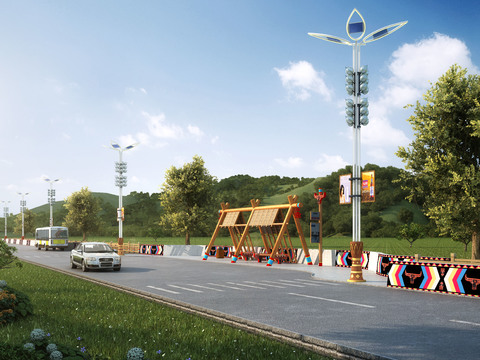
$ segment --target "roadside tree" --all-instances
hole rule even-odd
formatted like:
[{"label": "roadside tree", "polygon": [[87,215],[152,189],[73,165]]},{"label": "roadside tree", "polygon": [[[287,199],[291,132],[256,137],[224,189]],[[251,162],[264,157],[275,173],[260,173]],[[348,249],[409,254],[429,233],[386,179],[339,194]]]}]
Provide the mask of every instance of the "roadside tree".
[{"label": "roadside tree", "polygon": [[215,177],[211,175],[204,165],[204,161],[200,156],[194,155],[192,163],[187,163],[181,168],[172,167],[165,172],[165,181],[161,188],[161,193],[159,197],[164,214],[160,217],[160,225],[172,230],[173,234],[185,234],[185,244],[190,246],[190,238],[191,234],[204,234],[214,230],[216,214],[216,203],[214,195],[214,185],[218,181]]},{"label": "roadside tree", "polygon": [[480,102],[480,75],[467,75],[467,70],[454,64],[423,96],[423,102],[417,101],[413,114],[408,120],[415,133],[415,138],[408,148],[400,147],[397,154],[405,164],[405,170],[401,174],[402,188],[409,192],[408,200],[422,204],[426,215],[435,221],[441,235],[447,235],[464,244],[466,249],[468,244],[472,241],[472,258],[480,258],[480,251],[477,234],[480,230],[480,149]]},{"label": "roadside tree", "polygon": [[[27,237],[29,233],[30,235],[34,235],[35,231],[35,215],[30,209],[26,209],[24,212],[24,232]],[[21,234],[22,232],[22,215],[20,212],[19,214],[15,216],[14,233],[17,234]]]},{"label": "roadside tree", "polygon": [[64,207],[68,210],[63,226],[67,226],[72,231],[77,231],[82,233],[83,241],[85,241],[87,237],[87,233],[97,231],[100,225],[99,214],[100,210],[99,202],[88,189],[88,187],[84,187],[80,191],[72,193],[66,200]]}]

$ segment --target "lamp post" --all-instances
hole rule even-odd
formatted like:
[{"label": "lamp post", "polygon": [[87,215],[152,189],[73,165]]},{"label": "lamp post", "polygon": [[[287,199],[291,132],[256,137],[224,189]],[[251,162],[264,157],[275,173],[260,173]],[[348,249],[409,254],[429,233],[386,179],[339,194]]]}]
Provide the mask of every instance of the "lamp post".
[{"label": "lamp post", "polygon": [[10,201],[2,201],[2,202],[4,205],[3,209],[4,213],[5,223],[5,233],[4,238],[6,241],[7,237],[7,218],[9,209],[8,208],[8,203],[10,203]]},{"label": "lamp post", "polygon": [[347,84],[346,89],[348,94],[353,96],[353,99],[346,99],[346,115],[347,124],[353,127],[353,174],[351,179],[352,183],[352,241],[350,244],[350,249],[352,257],[352,267],[349,282],[364,282],[362,271],[361,260],[363,248],[363,243],[361,240],[361,215],[360,211],[361,197],[361,180],[360,147],[360,133],[361,125],[368,125],[368,102],[367,98],[361,99],[361,95],[368,93],[368,71],[366,67],[360,67],[360,47],[374,41],[381,39],[397,30],[407,24],[407,20],[386,26],[375,31],[364,37],[366,26],[365,22],[361,14],[354,8],[346,23],[346,31],[350,40],[331,35],[315,33],[308,34],[319,39],[343,45],[353,46],[353,68],[346,68],[346,80]]},{"label": "lamp post", "polygon": [[50,188],[48,191],[48,199],[50,210],[50,217],[49,226],[51,227],[55,226],[53,224],[53,206],[55,203],[55,191],[53,188],[53,183],[57,182],[61,179],[58,179],[52,180],[48,178],[44,178],[44,181],[48,182],[50,184]]},{"label": "lamp post", "polygon": [[26,201],[24,200],[25,196],[29,194],[30,193],[23,193],[17,192],[17,194],[21,196],[20,207],[21,212],[22,216],[22,236],[21,238],[23,241],[24,237],[24,211],[26,208]]},{"label": "lamp post", "polygon": [[122,161],[122,155],[124,151],[129,150],[135,147],[138,143],[127,146],[123,148],[117,143],[111,142],[111,149],[115,150],[119,152],[119,161],[115,163],[115,170],[118,174],[115,179],[115,184],[119,189],[119,206],[117,210],[117,219],[119,223],[118,249],[119,255],[123,255],[123,222],[124,218],[123,201],[122,188],[127,186],[127,177],[124,175],[127,171],[127,163]]}]

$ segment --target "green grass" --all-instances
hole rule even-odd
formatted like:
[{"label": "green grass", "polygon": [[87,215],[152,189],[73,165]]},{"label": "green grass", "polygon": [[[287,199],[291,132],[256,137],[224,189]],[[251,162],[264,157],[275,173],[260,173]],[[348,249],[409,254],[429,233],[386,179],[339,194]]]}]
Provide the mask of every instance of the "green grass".
[{"label": "green grass", "polygon": [[[398,240],[394,238],[363,238],[364,250],[369,251],[374,251],[394,255],[412,255],[419,254],[420,256],[437,257],[450,257],[450,253],[455,253],[457,258],[466,259],[471,258],[471,244],[469,244],[466,251],[464,251],[464,245],[449,238],[428,238],[420,239],[413,243],[411,249],[408,242],[403,240]],[[125,238],[124,242],[158,245],[184,245],[185,240],[184,237],[171,237],[154,240],[150,238]],[[324,249],[333,249],[338,250],[349,249],[351,237],[327,237],[323,239],[323,245]],[[215,245],[228,246],[233,246],[232,241],[230,237],[220,236],[215,240]],[[210,237],[193,237],[191,240],[191,245],[206,245],[210,242]],[[262,240],[258,232],[252,232],[252,241],[254,246],[263,246]],[[93,241],[116,242],[118,239],[103,237],[92,237],[87,238],[88,241]],[[298,237],[292,237],[292,242],[295,248],[301,248],[301,244]],[[318,249],[318,244],[310,244],[308,237],[306,240],[310,249]],[[81,241],[81,237],[77,238],[71,238],[71,240]]]},{"label": "green grass", "polygon": [[[115,360],[125,359],[127,351],[134,346],[147,350],[146,358],[151,359],[235,359],[326,359],[325,357],[258,336],[209,320],[179,311],[126,294],[30,264],[24,264],[23,268],[1,269],[0,278],[6,280],[8,285],[29,295],[34,307],[34,315],[0,328],[0,337],[5,344],[23,344],[34,328],[40,328],[51,334],[52,342],[78,347],[85,347],[89,355],[101,354]],[[161,355],[157,354],[158,349],[162,351]]]}]

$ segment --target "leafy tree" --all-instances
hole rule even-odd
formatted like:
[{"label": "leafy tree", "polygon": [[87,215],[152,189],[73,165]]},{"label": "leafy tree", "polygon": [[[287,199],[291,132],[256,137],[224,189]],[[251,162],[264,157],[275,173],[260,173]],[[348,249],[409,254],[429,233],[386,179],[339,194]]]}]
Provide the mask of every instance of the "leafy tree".
[{"label": "leafy tree", "polygon": [[417,240],[423,236],[424,232],[422,226],[418,224],[414,223],[409,223],[411,224],[406,224],[400,227],[399,233],[397,238],[400,240],[405,240],[409,242],[411,248],[413,243]]},{"label": "leafy tree", "polygon": [[[30,234],[34,234],[35,232],[35,215],[31,210],[27,209],[24,212],[24,231],[25,235]],[[15,218],[14,233],[19,234],[23,233],[22,232],[22,215],[20,212]]]},{"label": "leafy tree", "polygon": [[100,223],[98,215],[101,209],[100,208],[98,199],[94,197],[87,187],[80,189],[80,191],[72,193],[66,200],[64,206],[68,212],[65,218],[63,225],[68,227],[73,231],[78,231],[82,233],[83,237],[83,241],[85,241],[88,232],[93,232],[98,230]]},{"label": "leafy tree", "polygon": [[210,174],[204,165],[204,160],[199,156],[195,155],[192,162],[186,164],[181,168],[172,167],[166,171],[164,184],[162,186],[162,192],[159,197],[164,213],[160,220],[160,225],[170,228],[175,234],[185,234],[185,244],[190,246],[190,236],[194,233],[206,233],[214,229],[217,214],[216,209],[218,206],[215,200],[213,187],[217,181],[215,177]]},{"label": "leafy tree", "polygon": [[472,258],[480,258],[480,252],[477,235],[480,229],[480,146],[480,122],[480,79],[479,75],[467,75],[467,70],[454,64],[423,96],[424,103],[417,101],[413,114],[408,120],[412,126],[416,137],[408,148],[400,147],[397,154],[406,164],[406,170],[401,173],[403,188],[409,192],[408,199],[423,204],[426,215],[435,221],[441,235],[451,235],[452,239],[463,243],[466,247],[473,239]]},{"label": "leafy tree", "polygon": [[14,264],[19,267],[23,267],[22,266],[21,262],[19,262],[17,257],[13,253],[18,250],[13,246],[9,246],[5,241],[1,240],[0,241],[0,269],[8,268],[11,264]]},{"label": "leafy tree", "polygon": [[397,216],[399,221],[404,224],[412,223],[414,215],[412,211],[406,208],[401,208],[399,211]]}]

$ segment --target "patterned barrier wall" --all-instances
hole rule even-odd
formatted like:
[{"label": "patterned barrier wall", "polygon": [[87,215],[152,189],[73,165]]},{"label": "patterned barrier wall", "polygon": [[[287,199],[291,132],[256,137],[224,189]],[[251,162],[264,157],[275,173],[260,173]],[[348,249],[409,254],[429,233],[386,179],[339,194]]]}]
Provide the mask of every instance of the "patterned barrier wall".
[{"label": "patterned barrier wall", "polygon": [[[352,259],[351,255],[350,250],[337,250],[336,253],[336,262],[335,266],[340,267],[351,267],[352,263]],[[369,257],[370,252],[365,250],[362,254],[361,264],[363,269],[368,269]]]},{"label": "patterned barrier wall", "polygon": [[164,246],[162,245],[155,245],[141,244],[139,248],[139,252],[140,254],[153,255],[163,255]]},{"label": "patterned barrier wall", "polygon": [[435,292],[464,295],[469,296],[480,297],[480,266],[425,263],[418,262],[412,263],[408,261],[395,261],[391,263],[391,268],[388,275],[387,286],[392,287]]},{"label": "patterned barrier wall", "polygon": [[[415,256],[399,256],[391,255],[379,254],[379,258],[377,263],[376,274],[387,277],[391,267],[391,263],[396,261],[411,262],[415,261]],[[423,257],[419,257],[419,261],[428,262],[446,261],[450,261],[450,258],[445,258]]]}]

